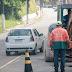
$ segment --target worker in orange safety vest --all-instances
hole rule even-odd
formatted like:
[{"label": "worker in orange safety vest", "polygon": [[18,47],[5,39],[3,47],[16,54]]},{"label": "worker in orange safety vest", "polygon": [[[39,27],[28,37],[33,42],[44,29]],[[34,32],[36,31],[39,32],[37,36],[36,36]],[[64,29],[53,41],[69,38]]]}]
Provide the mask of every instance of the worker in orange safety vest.
[{"label": "worker in orange safety vest", "polygon": [[65,72],[65,60],[66,50],[70,45],[69,37],[67,31],[66,30],[62,28],[62,22],[61,21],[57,21],[56,26],[58,27],[51,32],[50,41],[50,47],[53,47],[54,51],[54,65],[55,69],[54,67],[55,71],[56,72],[58,72],[58,65],[59,67],[58,62],[58,58],[60,54],[61,60],[61,65],[60,66],[61,72]]}]

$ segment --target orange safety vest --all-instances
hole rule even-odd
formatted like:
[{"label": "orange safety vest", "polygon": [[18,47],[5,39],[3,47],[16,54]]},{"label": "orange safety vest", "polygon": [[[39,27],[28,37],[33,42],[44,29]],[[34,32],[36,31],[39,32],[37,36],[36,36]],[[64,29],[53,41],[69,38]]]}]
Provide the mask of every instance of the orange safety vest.
[{"label": "orange safety vest", "polygon": [[68,34],[66,30],[59,26],[60,27],[58,27],[52,31],[50,38],[50,42],[53,42],[53,48],[56,49],[67,49],[67,42],[69,39],[69,38]]}]

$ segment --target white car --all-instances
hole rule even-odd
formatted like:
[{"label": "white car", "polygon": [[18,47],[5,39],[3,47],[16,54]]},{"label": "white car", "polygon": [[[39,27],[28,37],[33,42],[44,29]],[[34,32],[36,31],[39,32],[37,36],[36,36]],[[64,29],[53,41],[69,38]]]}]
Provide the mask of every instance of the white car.
[{"label": "white car", "polygon": [[58,7],[55,5],[54,4],[53,9],[56,9]]},{"label": "white car", "polygon": [[8,34],[6,38],[5,44],[6,50],[6,55],[10,55],[10,52],[15,52],[24,51],[28,50],[29,52],[33,52],[33,54],[37,54],[37,49],[41,50],[39,51],[42,52],[43,52],[43,43],[44,37],[42,33],[40,35],[39,33],[36,29],[32,28],[20,28],[22,29],[18,28],[20,29],[12,29]]},{"label": "white car", "polygon": [[57,7],[53,9],[55,10],[53,11],[57,11]]}]

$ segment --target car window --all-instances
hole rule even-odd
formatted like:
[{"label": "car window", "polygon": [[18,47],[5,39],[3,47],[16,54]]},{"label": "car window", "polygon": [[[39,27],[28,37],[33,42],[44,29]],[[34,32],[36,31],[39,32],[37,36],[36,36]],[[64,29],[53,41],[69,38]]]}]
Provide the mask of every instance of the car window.
[{"label": "car window", "polygon": [[39,32],[35,29],[33,30],[35,35],[35,36],[39,36]]},{"label": "car window", "polygon": [[37,36],[37,31],[36,33],[35,28],[33,31],[35,36]]},{"label": "car window", "polygon": [[28,36],[32,34],[32,33],[30,29],[14,29],[13,31],[12,29],[8,35],[9,36]]},{"label": "car window", "polygon": [[39,37],[39,32],[35,29],[36,32]]}]

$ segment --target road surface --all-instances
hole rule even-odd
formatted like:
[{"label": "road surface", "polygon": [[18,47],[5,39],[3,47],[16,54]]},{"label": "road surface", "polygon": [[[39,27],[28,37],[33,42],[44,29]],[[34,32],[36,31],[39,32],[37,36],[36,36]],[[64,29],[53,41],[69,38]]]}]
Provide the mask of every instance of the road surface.
[{"label": "road surface", "polygon": [[[0,72],[24,72],[25,61],[25,57],[24,53],[17,53],[19,54],[12,53],[11,56],[6,56],[5,51],[5,38],[8,32],[5,33],[1,34],[0,35]],[[51,8],[45,8],[43,9],[44,15],[45,16],[39,19],[35,20],[35,22],[33,21],[31,25],[27,25],[27,27],[31,27],[36,28],[39,32],[44,34],[46,38],[48,33],[48,28],[50,24],[56,23],[57,19],[57,12],[53,12],[55,11]],[[44,57],[44,53],[40,53],[39,50],[37,55],[30,55],[31,64],[34,72],[54,72],[54,69],[53,62],[45,62]],[[72,62],[66,62],[66,72],[72,72],[72,67],[70,67],[72,64]],[[60,69],[59,70],[60,72]]]}]

